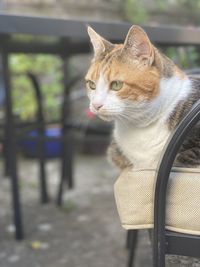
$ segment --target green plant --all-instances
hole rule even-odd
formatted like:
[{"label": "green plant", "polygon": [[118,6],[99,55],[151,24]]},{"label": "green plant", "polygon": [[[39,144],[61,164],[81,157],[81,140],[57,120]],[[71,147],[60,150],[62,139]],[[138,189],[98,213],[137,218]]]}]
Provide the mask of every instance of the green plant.
[{"label": "green plant", "polygon": [[27,75],[26,76],[27,72],[31,72],[35,74],[39,79],[41,84],[42,93],[44,100],[44,105],[45,115],[47,120],[54,120],[58,118],[60,112],[59,97],[62,91],[62,85],[61,83],[62,75],[60,71],[61,65],[61,60],[57,57],[53,56],[39,55],[27,55],[21,54],[11,56],[10,65],[11,70],[12,74],[12,81],[11,79],[13,89],[12,93],[13,99],[14,113],[22,120],[31,120],[35,117],[37,108],[35,99],[34,94],[34,90],[30,81]]},{"label": "green plant", "polygon": [[164,50],[164,53],[170,58],[177,64],[183,68],[186,69],[197,67],[198,67],[198,64],[199,54],[195,47],[191,46],[187,46],[189,47],[169,47]]},{"label": "green plant", "polygon": [[200,0],[195,0],[191,1],[185,0],[176,0],[177,4],[184,7],[192,10],[196,10],[196,9],[200,8]]},{"label": "green plant", "polygon": [[123,7],[122,5],[123,14],[126,20],[127,20],[134,23],[143,23],[147,20],[148,16],[147,10],[145,7],[145,3],[144,5],[143,1],[131,0],[126,0],[122,2]]}]

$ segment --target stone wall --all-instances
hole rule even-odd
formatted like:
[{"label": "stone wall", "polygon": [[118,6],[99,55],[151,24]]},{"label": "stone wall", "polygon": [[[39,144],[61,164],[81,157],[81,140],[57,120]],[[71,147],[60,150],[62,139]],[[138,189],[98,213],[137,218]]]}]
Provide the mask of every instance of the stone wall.
[{"label": "stone wall", "polygon": [[[74,19],[83,19],[85,18],[93,20],[113,21],[118,20],[116,21],[124,20],[126,16],[122,14],[122,4],[126,2],[123,0],[0,0],[0,12],[4,11],[10,13],[28,15],[49,16],[54,17]],[[146,10],[148,17],[145,24],[153,24],[157,23],[162,24],[175,24],[186,25],[190,24],[199,25],[200,21],[199,8],[196,9],[178,4],[178,0],[166,0],[163,6],[161,6],[161,1],[155,0],[139,0],[141,1],[132,0],[135,5],[131,5],[131,0],[129,0],[130,2],[130,9],[132,9],[133,15],[132,22],[137,24],[138,20],[134,21],[134,11],[140,6]]]},{"label": "stone wall", "polygon": [[79,19],[88,18],[96,20],[121,20],[120,4],[121,0],[79,0],[75,1],[71,0],[14,0],[0,0],[1,7],[0,5],[1,10],[11,13],[18,14],[36,15],[43,16],[48,16],[70,18]]}]

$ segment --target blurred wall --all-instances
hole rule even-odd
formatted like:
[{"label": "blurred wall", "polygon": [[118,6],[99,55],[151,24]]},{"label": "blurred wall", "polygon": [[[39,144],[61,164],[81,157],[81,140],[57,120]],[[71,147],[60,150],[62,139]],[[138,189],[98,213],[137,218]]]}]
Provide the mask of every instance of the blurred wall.
[{"label": "blurred wall", "polygon": [[0,0],[0,7],[1,11],[4,11],[8,13],[16,14],[39,15],[68,18],[81,19],[85,17],[87,18],[99,20],[121,20],[120,9],[120,0],[79,0],[75,1],[71,0]]}]

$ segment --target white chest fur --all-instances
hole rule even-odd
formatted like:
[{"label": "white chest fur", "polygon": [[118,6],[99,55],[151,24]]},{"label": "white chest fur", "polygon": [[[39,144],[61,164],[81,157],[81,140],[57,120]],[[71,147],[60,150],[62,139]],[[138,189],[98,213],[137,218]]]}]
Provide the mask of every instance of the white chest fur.
[{"label": "white chest fur", "polygon": [[166,142],[170,134],[170,132],[167,127],[159,122],[144,128],[137,128],[133,126],[128,128],[124,127],[125,126],[119,123],[116,123],[115,131],[114,132],[114,136],[119,146],[124,154],[133,164],[135,168],[154,168],[157,166],[161,153]]},{"label": "white chest fur", "polygon": [[[156,168],[164,147],[170,134],[170,132],[167,124],[167,120],[179,101],[187,97],[192,89],[190,81],[187,77],[183,80],[176,76],[171,77],[173,78],[166,79],[162,79],[160,85],[160,95],[148,105],[143,106],[141,105],[140,109],[136,110],[132,119],[135,125],[127,124],[127,127],[119,121],[116,121],[114,136],[119,146],[124,154],[133,164],[135,168]],[[134,103],[133,105],[133,111],[134,109]],[[152,122],[149,125],[148,122]]]}]

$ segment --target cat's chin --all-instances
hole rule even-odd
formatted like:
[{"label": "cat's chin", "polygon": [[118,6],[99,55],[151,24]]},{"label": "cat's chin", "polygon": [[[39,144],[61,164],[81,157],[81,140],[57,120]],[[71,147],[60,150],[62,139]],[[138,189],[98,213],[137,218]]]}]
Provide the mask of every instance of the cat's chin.
[{"label": "cat's chin", "polygon": [[106,115],[102,115],[98,114],[98,117],[105,121],[108,121],[106,122],[114,120],[113,116]]}]

